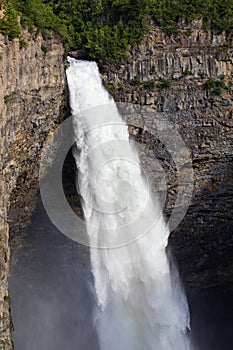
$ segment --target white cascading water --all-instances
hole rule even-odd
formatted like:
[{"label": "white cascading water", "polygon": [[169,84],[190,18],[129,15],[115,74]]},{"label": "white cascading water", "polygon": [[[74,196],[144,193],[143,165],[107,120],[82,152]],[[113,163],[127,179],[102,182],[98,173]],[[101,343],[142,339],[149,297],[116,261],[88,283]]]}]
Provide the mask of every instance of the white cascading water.
[{"label": "white cascading water", "polygon": [[[99,246],[104,247],[115,246],[118,239],[126,237],[130,244],[122,244],[112,249],[101,249],[91,248],[91,262],[97,302],[97,306],[94,320],[97,330],[101,350],[191,350],[191,345],[189,337],[189,313],[185,296],[180,285],[179,277],[176,272],[172,273],[165,249],[166,249],[169,232],[158,207],[154,204],[145,181],[141,173],[140,164],[137,153],[130,144],[127,126],[118,113],[114,102],[102,85],[101,79],[96,62],[78,61],[69,57],[70,66],[67,70],[67,75],[70,94],[70,101],[74,122],[75,132],[77,137],[75,157],[77,166],[79,170],[79,191],[82,195],[84,216],[87,224],[87,233],[89,237],[90,246]],[[107,109],[97,107],[105,105]]]}]

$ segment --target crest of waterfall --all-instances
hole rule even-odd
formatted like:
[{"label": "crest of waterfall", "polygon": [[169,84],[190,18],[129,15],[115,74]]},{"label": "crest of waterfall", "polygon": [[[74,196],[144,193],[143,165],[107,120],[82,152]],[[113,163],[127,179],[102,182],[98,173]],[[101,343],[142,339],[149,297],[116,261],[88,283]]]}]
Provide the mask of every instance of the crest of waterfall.
[{"label": "crest of waterfall", "polygon": [[82,198],[84,214],[89,238],[92,270],[97,303],[94,322],[97,328],[101,350],[191,350],[191,344],[188,334],[190,325],[188,307],[180,282],[178,273],[171,268],[166,252],[169,230],[165,223],[158,203],[154,203],[149,187],[141,169],[137,153],[130,143],[127,126],[122,119],[113,100],[102,85],[101,79],[96,62],[78,61],[69,57],[70,67],[66,70],[70,94],[70,102],[77,139],[74,153],[79,175],[77,187]]}]

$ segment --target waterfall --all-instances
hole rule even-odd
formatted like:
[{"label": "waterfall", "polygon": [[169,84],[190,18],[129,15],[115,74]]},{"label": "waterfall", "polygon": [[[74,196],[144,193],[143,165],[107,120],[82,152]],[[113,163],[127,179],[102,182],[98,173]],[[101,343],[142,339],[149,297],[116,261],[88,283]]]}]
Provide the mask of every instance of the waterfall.
[{"label": "waterfall", "polygon": [[82,198],[83,208],[89,238],[91,262],[97,305],[94,318],[101,350],[191,350],[189,335],[189,313],[185,296],[181,287],[178,274],[170,266],[166,252],[169,231],[165,223],[158,204],[154,202],[141,169],[137,153],[130,143],[127,126],[122,119],[113,100],[102,85],[101,79],[96,62],[78,61],[69,57],[70,67],[66,70],[70,94],[70,102],[77,139],[74,153],[79,175],[77,187]]}]

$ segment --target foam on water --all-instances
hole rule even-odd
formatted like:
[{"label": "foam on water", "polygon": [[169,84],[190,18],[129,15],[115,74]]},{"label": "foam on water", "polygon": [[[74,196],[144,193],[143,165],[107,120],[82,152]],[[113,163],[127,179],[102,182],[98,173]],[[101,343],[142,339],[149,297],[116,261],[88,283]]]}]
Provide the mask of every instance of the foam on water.
[{"label": "foam on water", "polygon": [[[147,183],[143,177],[137,153],[129,141],[127,126],[123,121],[117,110],[116,105],[103,86],[96,62],[77,61],[69,58],[70,66],[67,70],[67,75],[70,94],[70,103],[74,120],[74,126],[77,137],[75,156],[77,166],[79,173],[78,189],[82,196],[83,206],[90,246],[115,247],[111,249],[99,249],[91,248],[91,263],[97,302],[94,322],[97,328],[101,350],[190,350],[191,346],[188,334],[190,325],[188,308],[185,296],[180,285],[179,276],[175,269],[172,274],[166,251],[169,230],[165,223],[158,204],[154,204]],[[130,244],[115,244],[118,240],[124,242],[133,242]]]}]

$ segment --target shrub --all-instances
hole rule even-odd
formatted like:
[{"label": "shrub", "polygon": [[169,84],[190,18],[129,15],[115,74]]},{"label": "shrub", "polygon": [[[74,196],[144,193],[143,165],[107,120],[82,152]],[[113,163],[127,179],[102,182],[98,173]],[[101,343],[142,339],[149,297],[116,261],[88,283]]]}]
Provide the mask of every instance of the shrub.
[{"label": "shrub", "polygon": [[3,18],[1,19],[0,20],[0,33],[5,34],[3,35],[8,35],[9,39],[11,40],[20,36],[21,32],[20,27],[18,22],[17,13],[16,11],[10,2],[9,1],[6,5],[5,3],[5,13]]},{"label": "shrub", "polygon": [[140,85],[141,83],[141,82],[138,76],[134,76],[134,78],[131,82],[131,85]]},{"label": "shrub", "polygon": [[150,70],[150,72],[151,74],[156,73],[156,70],[154,65],[153,65]]},{"label": "shrub", "polygon": [[173,35],[178,35],[182,32],[176,27],[165,27],[164,30],[166,34],[170,36]]},{"label": "shrub", "polygon": [[144,88],[154,88],[155,86],[155,85],[154,81],[148,81],[143,84]]},{"label": "shrub", "polygon": [[182,73],[185,75],[193,75],[192,71],[191,71],[187,69],[184,69],[186,70]]},{"label": "shrub", "polygon": [[207,90],[211,90],[211,89],[215,88],[215,81],[212,79],[208,79],[204,84],[204,88]]},{"label": "shrub", "polygon": [[114,93],[115,89],[115,86],[113,84],[109,84],[107,85],[107,89],[110,93]]},{"label": "shrub", "polygon": [[9,294],[4,296],[4,301],[8,302],[9,303],[10,303],[10,299],[11,301],[10,296]]},{"label": "shrub", "polygon": [[206,73],[202,71],[203,72],[199,72],[199,75],[201,79],[204,79],[206,75]]},{"label": "shrub", "polygon": [[10,95],[5,95],[4,98],[4,102],[7,104],[10,100]]},{"label": "shrub", "polygon": [[226,86],[224,80],[224,76],[221,76],[219,80],[208,79],[203,85],[204,89],[205,89],[216,95],[221,95],[222,91],[222,89],[226,88]]},{"label": "shrub", "polygon": [[47,45],[42,44],[41,46],[41,50],[43,51],[45,55],[49,52],[49,49]]},{"label": "shrub", "polygon": [[[127,53],[131,45],[139,42],[145,35],[148,32],[150,20],[154,20],[156,24],[160,25],[168,35],[179,35],[181,32],[179,28],[179,24],[181,19],[187,22],[197,19],[203,19],[203,28],[208,29],[213,29],[219,32],[225,31],[229,37],[233,29],[233,4],[232,0],[189,0],[166,1],[162,0],[61,0],[54,1],[49,0],[1,0],[6,2],[6,15],[4,19],[0,21],[0,32],[9,35],[10,40],[20,36],[20,29],[17,20],[17,14],[21,14],[21,24],[29,29],[29,31],[33,31],[34,26],[38,27],[42,32],[45,39],[49,39],[51,30],[63,37],[66,50],[72,47],[82,50],[86,50],[90,58],[106,60],[110,61],[122,58],[127,58]],[[192,32],[190,28],[185,31],[181,30],[184,35],[190,36]],[[224,45],[220,50],[227,49]]]},{"label": "shrub", "polygon": [[41,31],[42,36],[44,40],[48,40],[52,38],[51,31],[46,28],[42,28]]},{"label": "shrub", "polygon": [[222,88],[220,87],[215,87],[216,88],[212,89],[211,93],[212,91],[213,94],[218,96],[222,94]]},{"label": "shrub", "polygon": [[39,28],[37,28],[33,34],[33,40],[36,40],[38,37],[40,33],[41,32]]},{"label": "shrub", "polygon": [[22,49],[28,47],[28,43],[22,38],[20,38],[19,41],[19,45],[20,49]]},{"label": "shrub", "polygon": [[171,81],[170,79],[166,79],[164,80],[159,82],[155,85],[159,88],[163,88],[161,89],[165,88],[169,88],[171,85]]},{"label": "shrub", "polygon": [[70,63],[67,61],[65,61],[64,66],[65,64],[65,68],[69,68],[70,67]]},{"label": "shrub", "polygon": [[188,37],[190,37],[192,35],[193,31],[191,29],[189,29],[185,31],[184,30],[184,34]]},{"label": "shrub", "polygon": [[230,46],[230,44],[228,43],[224,43],[226,44],[219,45],[218,49],[220,50],[218,51],[227,52]]},{"label": "shrub", "polygon": [[119,83],[118,85],[118,89],[119,91],[123,91],[124,89],[124,88],[123,84]]}]

